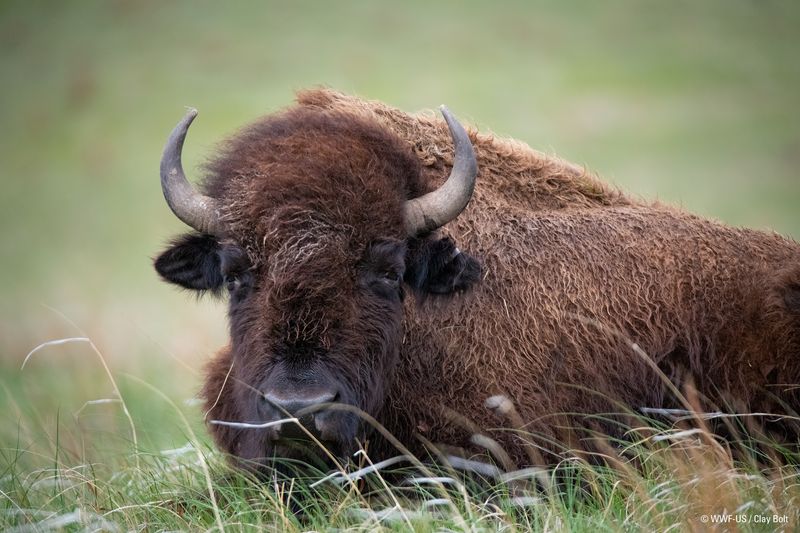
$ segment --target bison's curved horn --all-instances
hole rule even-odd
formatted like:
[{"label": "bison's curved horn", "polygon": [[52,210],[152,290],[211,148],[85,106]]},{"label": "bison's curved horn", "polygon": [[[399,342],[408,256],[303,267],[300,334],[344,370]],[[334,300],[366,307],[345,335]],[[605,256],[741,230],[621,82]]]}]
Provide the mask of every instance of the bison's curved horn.
[{"label": "bison's curved horn", "polygon": [[215,200],[196,191],[186,177],[182,168],[181,155],[184,142],[188,128],[197,115],[197,109],[190,109],[181,121],[175,126],[168,139],[162,156],[160,168],[162,190],[167,203],[174,214],[182,221],[193,228],[201,232],[216,235],[221,235],[221,226]]},{"label": "bison's curved horn", "polygon": [[446,182],[437,189],[420,197],[406,201],[404,214],[407,234],[411,236],[430,231],[442,226],[455,218],[465,209],[473,194],[477,172],[477,164],[473,148],[466,131],[445,106],[441,106],[440,110],[449,128],[455,147],[454,161],[451,173]]}]

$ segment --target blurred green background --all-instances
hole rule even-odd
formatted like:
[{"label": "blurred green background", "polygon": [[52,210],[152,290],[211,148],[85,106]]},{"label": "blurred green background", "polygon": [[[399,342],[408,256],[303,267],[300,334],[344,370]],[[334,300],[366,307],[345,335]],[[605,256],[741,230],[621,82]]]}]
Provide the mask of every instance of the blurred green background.
[{"label": "blurred green background", "polygon": [[[248,121],[292,103],[294,90],[321,84],[414,111],[446,103],[464,120],[588,167],[635,195],[665,200],[727,222],[800,236],[800,30],[800,3],[765,1],[455,2],[271,2],[157,1],[35,2],[6,0],[0,4],[0,226],[0,383],[4,438],[36,439],[30,420],[46,433],[57,433],[53,419],[74,419],[82,428],[124,437],[112,430],[120,417],[114,405],[83,403],[113,395],[96,357],[85,344],[48,347],[35,355],[23,373],[18,367],[30,349],[47,340],[84,334],[91,336],[118,377],[136,422],[150,428],[154,447],[184,438],[159,412],[168,407],[136,379],[145,379],[179,402],[191,397],[199,386],[201,364],[226,338],[224,303],[196,299],[158,281],[150,261],[169,237],[184,229],[163,203],[157,172],[163,141],[188,105],[202,112],[188,139],[184,166],[195,170],[212,151],[215,143]],[[196,423],[200,412],[188,409]]]}]

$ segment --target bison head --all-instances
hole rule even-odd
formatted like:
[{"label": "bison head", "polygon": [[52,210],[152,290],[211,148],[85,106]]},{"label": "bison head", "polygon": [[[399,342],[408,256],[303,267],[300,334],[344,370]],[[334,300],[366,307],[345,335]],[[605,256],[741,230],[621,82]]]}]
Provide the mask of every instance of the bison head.
[{"label": "bison head", "polygon": [[419,161],[402,141],[373,121],[344,113],[300,107],[261,120],[234,137],[211,164],[202,194],[186,180],[181,163],[183,141],[197,111],[191,110],[170,134],[161,163],[161,182],[166,202],[177,217],[197,231],[176,239],[155,261],[156,270],[167,281],[195,291],[228,292],[231,345],[212,362],[204,393],[215,439],[224,450],[248,462],[263,464],[271,457],[307,457],[315,442],[342,456],[349,453],[368,429],[353,409],[337,409],[334,404],[345,404],[379,417],[401,352],[405,293],[409,288],[417,297],[463,290],[479,278],[480,267],[474,259],[458,250],[450,239],[437,237],[433,231],[460,215],[472,196],[478,166],[467,133],[445,108],[441,109],[455,145],[452,169],[444,184],[435,188],[423,180]]}]

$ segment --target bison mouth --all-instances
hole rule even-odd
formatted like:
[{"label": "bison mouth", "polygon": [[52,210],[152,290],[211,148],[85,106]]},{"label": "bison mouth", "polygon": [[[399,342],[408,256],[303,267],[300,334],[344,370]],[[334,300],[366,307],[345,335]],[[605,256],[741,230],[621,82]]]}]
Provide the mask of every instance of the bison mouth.
[{"label": "bison mouth", "polygon": [[257,470],[270,469],[284,463],[290,463],[297,467],[305,465],[322,469],[328,469],[344,462],[357,450],[360,425],[358,417],[352,413],[332,410],[326,410],[310,415],[302,415],[266,423],[245,423],[211,420],[211,424],[238,428],[241,436],[236,454],[242,463]]},{"label": "bison mouth", "polygon": [[325,411],[311,415],[302,416],[293,421],[285,422],[269,433],[268,440],[268,449],[272,458],[286,458],[306,460],[310,463],[322,461],[327,464],[332,464],[334,459],[339,461],[344,460],[355,450],[357,444],[356,440],[358,421],[352,414]]}]

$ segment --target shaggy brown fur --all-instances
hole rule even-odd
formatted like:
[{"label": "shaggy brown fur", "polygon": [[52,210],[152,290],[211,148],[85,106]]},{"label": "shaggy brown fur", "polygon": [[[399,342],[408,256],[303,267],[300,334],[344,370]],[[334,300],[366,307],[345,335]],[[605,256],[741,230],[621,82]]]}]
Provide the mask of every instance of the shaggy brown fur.
[{"label": "shaggy brown fur", "polygon": [[[567,428],[596,427],[613,432],[613,425],[594,423],[590,415],[629,408],[675,406],[674,399],[643,353],[679,384],[689,377],[710,401],[742,410],[774,410],[777,398],[796,410],[799,399],[787,384],[800,383],[800,244],[779,235],[729,227],[665,206],[634,201],[574,166],[514,142],[471,132],[480,170],[474,196],[464,213],[441,230],[466,252],[453,258],[453,246],[436,234],[407,241],[403,233],[402,202],[436,187],[449,172],[453,149],[445,124],[428,114],[415,115],[326,90],[300,92],[299,106],[257,122],[230,141],[209,169],[207,193],[221,200],[230,233],[222,244],[222,271],[248,272],[231,293],[231,345],[212,360],[204,392],[210,419],[249,421],[259,418],[251,397],[278,363],[334,375],[347,384],[349,402],[369,412],[415,452],[422,452],[422,440],[474,448],[468,439],[475,426],[499,441],[519,466],[535,461],[520,438],[502,428],[515,425],[483,406],[488,397],[502,394],[512,401],[527,431],[539,436],[536,442],[555,452],[555,440],[575,447],[583,433]],[[210,426],[219,446],[228,452],[251,460],[266,455],[264,437],[255,431]],[[414,294],[401,303],[374,281],[375,272],[404,268]],[[412,280],[409,271],[459,278],[448,290],[431,290]],[[245,269],[224,266],[240,248],[246,252]],[[375,443],[372,459],[397,452]],[[414,251],[447,265],[420,264]],[[482,263],[480,279],[463,273],[478,268],[471,255]],[[392,256],[406,251],[405,265],[397,266]]]}]

